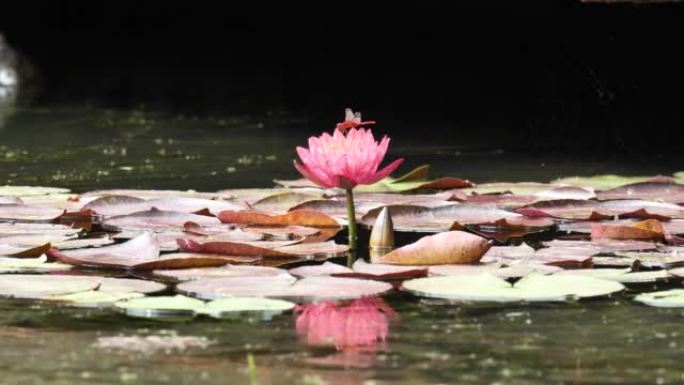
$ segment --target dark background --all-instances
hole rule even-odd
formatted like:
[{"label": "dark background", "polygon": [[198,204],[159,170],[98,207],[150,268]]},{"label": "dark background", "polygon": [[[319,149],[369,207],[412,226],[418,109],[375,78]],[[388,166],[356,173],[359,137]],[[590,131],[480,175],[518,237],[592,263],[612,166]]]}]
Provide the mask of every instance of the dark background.
[{"label": "dark background", "polygon": [[681,142],[673,138],[684,128],[682,58],[684,34],[684,4],[588,4],[575,1],[510,1],[331,2],[323,1],[279,2],[119,2],[4,2],[0,10],[0,28],[9,42],[33,62],[41,74],[40,92],[32,102],[36,105],[67,104],[125,108],[142,105],[149,109],[204,116],[218,114],[259,115],[271,111],[302,117],[308,122],[303,129],[320,131],[340,119],[342,107],[354,106],[407,138],[443,138],[445,143],[462,142],[474,146],[494,145],[512,148],[626,154],[680,154]]}]

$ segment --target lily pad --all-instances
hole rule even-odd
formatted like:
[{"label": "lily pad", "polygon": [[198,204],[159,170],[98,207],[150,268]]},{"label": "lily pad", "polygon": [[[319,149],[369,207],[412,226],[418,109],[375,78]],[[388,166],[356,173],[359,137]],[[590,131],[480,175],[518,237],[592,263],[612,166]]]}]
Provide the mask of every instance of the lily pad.
[{"label": "lily pad", "polygon": [[296,306],[292,302],[281,300],[264,298],[244,297],[232,297],[214,300],[208,303],[202,308],[201,313],[217,318],[233,318],[245,315],[251,316],[256,315],[263,320],[269,320],[274,316],[291,310]]},{"label": "lily pad", "polygon": [[311,227],[339,227],[339,222],[325,213],[309,210],[296,210],[280,215],[272,215],[258,212],[224,211],[218,214],[218,218],[224,223],[271,226],[280,226],[297,225]]},{"label": "lily pad", "polygon": [[25,272],[38,273],[56,271],[62,271],[72,269],[71,265],[59,263],[53,263],[47,262],[47,259],[44,255],[36,258],[14,258],[0,257],[0,273],[27,273]]},{"label": "lily pad", "polygon": [[116,216],[106,219],[102,226],[113,231],[130,230],[178,229],[183,229],[186,222],[194,222],[201,226],[211,227],[220,225],[220,221],[215,217],[171,211],[165,211],[154,209],[143,211],[128,215]]},{"label": "lily pad", "polygon": [[64,214],[64,210],[53,208],[38,206],[32,206],[21,204],[0,204],[0,220],[6,220],[26,222],[49,222],[54,220]]},{"label": "lily pad", "polygon": [[165,296],[143,297],[115,303],[114,306],[120,309],[127,315],[135,317],[148,318],[179,317],[193,317],[197,311],[201,312],[205,304],[204,301],[180,295],[174,296]]},{"label": "lily pad", "polygon": [[53,194],[64,194],[69,192],[69,189],[61,188],[50,187],[32,186],[12,186],[6,185],[4,186],[0,186],[0,196],[19,196],[17,197],[26,196],[48,195]]},{"label": "lily pad", "polygon": [[643,293],[636,296],[634,300],[649,306],[669,308],[675,308],[684,307],[684,289],[674,289],[670,290],[647,293]]},{"label": "lily pad", "polygon": [[293,283],[291,280],[278,277],[239,277],[200,279],[179,284],[177,290],[182,293],[186,293],[201,298],[210,300],[227,297],[260,297],[277,298],[301,302],[305,302],[329,300],[345,300],[363,297],[380,295],[392,289],[391,285],[386,283],[372,280],[320,276],[304,278]]},{"label": "lily pad", "polygon": [[629,184],[638,183],[654,180],[667,180],[668,177],[638,176],[625,176],[610,174],[605,174],[604,175],[565,177],[556,180],[552,183],[583,187],[592,187],[598,190],[606,190]]},{"label": "lily pad", "polygon": [[0,297],[9,297],[21,299],[42,299],[53,296],[70,294],[88,291],[97,289],[101,284],[96,280],[85,277],[80,277],[61,275],[43,275],[24,274],[20,275],[0,275]]},{"label": "lily pad", "polygon": [[580,269],[566,270],[556,273],[557,275],[578,276],[586,276],[600,279],[604,279],[619,282],[624,284],[635,283],[648,283],[666,280],[667,279],[672,277],[664,270],[637,272],[632,272],[630,268],[602,268],[600,269]]},{"label": "lily pad", "polygon": [[94,308],[107,307],[112,305],[117,302],[146,297],[144,294],[136,292],[127,292],[115,293],[96,290],[90,290],[92,291],[87,291],[62,295],[57,295],[45,298],[45,300],[63,303],[73,307]]},{"label": "lily pad", "polygon": [[420,296],[439,298],[460,301],[489,302],[560,302],[569,300],[608,295],[623,290],[624,286],[616,282],[586,277],[547,276],[533,273],[520,280],[514,285],[502,279],[490,274],[481,274],[474,276],[452,276],[421,278],[403,282],[402,287],[406,290]]},{"label": "lily pad", "polygon": [[92,210],[97,213],[105,216],[126,215],[138,212],[150,210],[154,208],[163,211],[172,211],[186,213],[196,213],[207,209],[212,215],[227,210],[240,210],[246,208],[245,206],[238,204],[221,200],[215,200],[187,197],[174,197],[153,199],[147,200],[129,196],[111,195],[99,198],[89,202],[82,208],[88,210]]},{"label": "lily pad", "polygon": [[163,270],[154,270],[155,275],[185,281],[205,278],[238,277],[274,277],[281,276],[284,278],[290,279],[294,282],[295,279],[289,275],[287,270],[272,267],[262,266],[252,266],[227,265],[219,267],[212,267],[185,269]]}]

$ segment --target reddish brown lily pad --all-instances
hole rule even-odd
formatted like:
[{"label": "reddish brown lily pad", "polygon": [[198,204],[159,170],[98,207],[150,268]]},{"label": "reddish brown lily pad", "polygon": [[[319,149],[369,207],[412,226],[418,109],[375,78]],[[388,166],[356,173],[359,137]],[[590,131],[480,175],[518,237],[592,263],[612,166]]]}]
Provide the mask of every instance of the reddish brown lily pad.
[{"label": "reddish brown lily pad", "polygon": [[652,219],[648,219],[627,225],[618,224],[596,223],[591,226],[591,236],[592,240],[603,239],[623,239],[646,240],[656,241],[662,239],[664,234],[664,227],[658,220]]},{"label": "reddish brown lily pad", "polygon": [[0,256],[9,256],[17,258],[35,258],[40,256],[46,253],[50,248],[50,243],[45,243],[47,244],[37,246],[23,247],[6,244],[0,244]]},{"label": "reddish brown lily pad", "polygon": [[296,210],[280,215],[272,215],[264,213],[241,211],[224,211],[218,214],[218,218],[224,223],[228,223],[250,225],[279,226],[298,225],[312,227],[339,227],[339,222],[325,213],[308,210]]}]

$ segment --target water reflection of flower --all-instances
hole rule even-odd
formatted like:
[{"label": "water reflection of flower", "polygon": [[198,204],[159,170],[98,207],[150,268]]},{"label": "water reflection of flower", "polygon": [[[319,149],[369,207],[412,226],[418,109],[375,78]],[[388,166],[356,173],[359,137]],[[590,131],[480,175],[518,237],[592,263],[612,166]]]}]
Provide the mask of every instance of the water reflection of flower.
[{"label": "water reflection of flower", "polygon": [[346,350],[361,347],[374,347],[378,344],[386,342],[389,332],[389,324],[391,320],[398,320],[398,314],[380,298],[369,297],[355,300],[349,303],[325,302],[298,306],[296,310],[296,329],[299,335],[303,337],[308,345],[315,346],[333,346],[340,350]]}]

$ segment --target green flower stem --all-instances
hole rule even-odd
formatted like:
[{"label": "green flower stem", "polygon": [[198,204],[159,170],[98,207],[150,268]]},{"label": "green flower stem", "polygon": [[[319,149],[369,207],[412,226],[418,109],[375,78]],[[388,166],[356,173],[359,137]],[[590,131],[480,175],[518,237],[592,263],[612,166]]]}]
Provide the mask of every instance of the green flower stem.
[{"label": "green flower stem", "polygon": [[352,189],[346,189],[347,211],[348,224],[349,246],[349,250],[352,254],[357,251],[357,227],[355,213],[355,207],[354,202],[353,193]]}]

